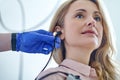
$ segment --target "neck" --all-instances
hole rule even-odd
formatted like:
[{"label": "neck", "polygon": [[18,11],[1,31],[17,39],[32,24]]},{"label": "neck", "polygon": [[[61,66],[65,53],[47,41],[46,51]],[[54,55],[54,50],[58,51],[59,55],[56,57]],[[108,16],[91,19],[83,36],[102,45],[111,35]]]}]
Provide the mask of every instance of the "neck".
[{"label": "neck", "polygon": [[66,51],[66,57],[67,59],[71,59],[81,63],[86,64],[88,65],[89,63],[90,57],[92,50],[91,50],[87,48],[80,48],[76,47],[78,48],[74,47],[70,47],[68,48],[67,46]]}]

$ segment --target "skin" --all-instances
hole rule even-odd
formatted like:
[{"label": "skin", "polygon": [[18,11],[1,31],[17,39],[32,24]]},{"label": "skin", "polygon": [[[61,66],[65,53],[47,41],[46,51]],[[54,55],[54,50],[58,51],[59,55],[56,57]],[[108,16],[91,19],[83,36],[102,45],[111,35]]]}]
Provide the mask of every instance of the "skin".
[{"label": "skin", "polygon": [[71,5],[66,15],[65,16],[64,22],[64,26],[62,26],[61,30],[62,32],[61,39],[63,39],[65,44],[66,50],[66,58],[74,60],[88,65],[91,53],[100,46],[102,38],[103,32],[102,18],[100,13],[96,5],[92,2],[88,0],[79,0],[77,1],[72,4]]},{"label": "skin", "polygon": [[11,34],[10,33],[6,34],[2,33],[4,34],[0,34],[0,52],[5,51],[11,50]]}]

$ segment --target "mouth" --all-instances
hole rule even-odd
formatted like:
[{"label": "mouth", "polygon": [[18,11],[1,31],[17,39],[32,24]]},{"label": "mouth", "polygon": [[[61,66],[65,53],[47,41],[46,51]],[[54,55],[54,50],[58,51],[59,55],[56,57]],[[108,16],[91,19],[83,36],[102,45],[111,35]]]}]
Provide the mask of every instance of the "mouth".
[{"label": "mouth", "polygon": [[93,34],[97,36],[98,36],[96,32],[92,30],[87,30],[81,33],[82,34]]}]

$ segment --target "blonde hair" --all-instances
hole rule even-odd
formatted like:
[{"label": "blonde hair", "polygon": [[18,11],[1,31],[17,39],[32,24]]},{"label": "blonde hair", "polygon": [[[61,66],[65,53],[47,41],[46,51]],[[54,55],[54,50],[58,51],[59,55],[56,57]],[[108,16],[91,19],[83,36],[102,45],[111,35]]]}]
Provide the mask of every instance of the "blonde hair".
[{"label": "blonde hair", "polygon": [[[103,27],[103,36],[102,41],[100,47],[92,52],[90,59],[89,65],[94,68],[96,69],[96,74],[97,72],[98,78],[100,80],[116,80],[116,73],[115,68],[112,62],[112,58],[111,57],[115,50],[115,48],[113,44],[112,37],[110,29],[111,24],[110,26],[109,23],[107,20],[105,12],[103,10],[105,9],[103,9],[100,1],[102,0],[89,0],[95,3],[100,11],[103,18],[103,23],[102,21]],[[71,4],[79,0],[68,0],[62,4],[57,11],[54,17],[53,18],[51,25],[49,30],[52,32],[56,31],[55,30],[56,25],[57,26],[61,26],[61,28],[64,24],[64,18]],[[64,43],[62,40],[61,48],[59,49],[55,49],[53,53],[53,57],[55,61],[59,64],[65,59],[65,48]]]}]

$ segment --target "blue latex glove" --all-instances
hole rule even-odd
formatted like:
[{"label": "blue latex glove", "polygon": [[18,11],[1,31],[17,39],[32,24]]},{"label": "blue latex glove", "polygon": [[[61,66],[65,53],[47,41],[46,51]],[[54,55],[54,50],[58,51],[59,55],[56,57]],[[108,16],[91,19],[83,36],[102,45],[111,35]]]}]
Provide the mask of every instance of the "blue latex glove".
[{"label": "blue latex glove", "polygon": [[52,33],[44,30],[40,30],[36,31],[26,32],[21,33],[17,33],[16,36],[16,51],[20,51],[30,53],[39,53],[48,54],[52,51],[53,51],[54,48],[59,48],[61,43],[61,41],[59,37],[54,37]]}]

